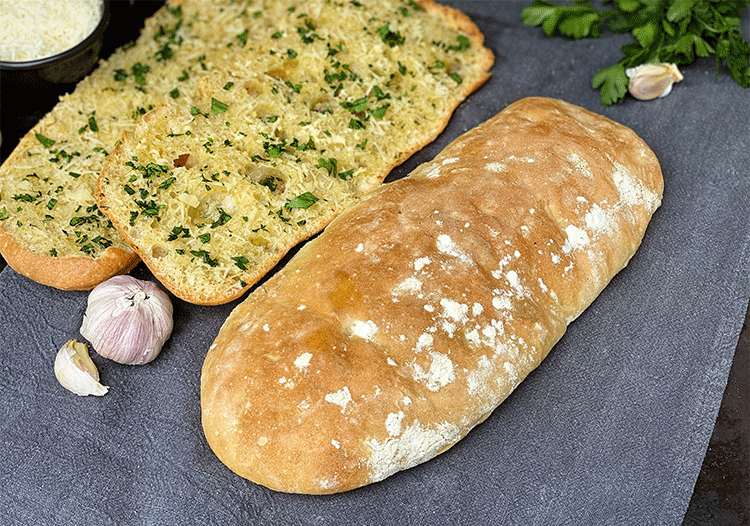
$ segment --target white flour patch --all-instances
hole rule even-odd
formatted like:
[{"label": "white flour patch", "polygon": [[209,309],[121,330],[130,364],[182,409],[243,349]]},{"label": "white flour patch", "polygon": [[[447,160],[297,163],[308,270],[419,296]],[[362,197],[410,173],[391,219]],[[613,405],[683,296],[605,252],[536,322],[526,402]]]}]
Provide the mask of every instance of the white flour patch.
[{"label": "white flour patch", "polygon": [[613,220],[609,214],[597,204],[594,204],[584,216],[584,221],[586,228],[594,232],[600,232],[611,231]]},{"label": "white flour patch", "polygon": [[414,262],[414,268],[417,272],[421,271],[424,267],[430,263],[431,263],[431,261],[429,257],[423,257],[416,259]]},{"label": "white flour patch", "polygon": [[441,167],[439,166],[434,166],[425,176],[429,179],[433,179],[437,178],[441,176]]},{"label": "white flour patch", "polygon": [[341,412],[344,413],[348,404],[352,401],[352,398],[349,390],[347,386],[333,393],[326,394],[324,398],[326,402],[334,404],[341,407]]},{"label": "white flour patch", "polygon": [[404,412],[400,411],[396,413],[390,413],[387,417],[385,422],[385,426],[387,431],[390,436],[397,436],[401,434],[402,430],[402,422],[405,416]]},{"label": "white flour patch", "polygon": [[519,378],[518,373],[516,368],[513,364],[509,362],[504,362],[504,368],[510,379],[514,384],[517,384]]},{"label": "white flour patch", "polygon": [[461,249],[459,245],[447,234],[440,234],[437,238],[436,245],[439,252],[455,257],[464,264],[471,264],[473,261],[469,255]]},{"label": "white flour patch", "polygon": [[422,282],[418,279],[414,277],[411,277],[406,279],[396,286],[393,290],[393,294],[418,293],[422,288]]},{"label": "white flour patch", "polygon": [[511,255],[509,254],[502,258],[498,264],[498,270],[491,271],[491,274],[494,278],[499,279],[502,277],[504,268],[506,266],[510,263],[511,259]]},{"label": "white flour patch", "polygon": [[312,357],[312,353],[306,352],[296,358],[294,362],[295,366],[299,369],[304,371],[310,365],[310,361]]},{"label": "white flour patch", "polygon": [[518,295],[523,295],[525,291],[521,283],[520,277],[516,271],[510,269],[505,275],[507,281],[513,290],[515,290]]},{"label": "white flour patch", "polygon": [[453,362],[445,355],[431,350],[430,355],[432,359],[429,370],[425,371],[419,364],[413,364],[414,379],[422,383],[430,390],[436,392],[441,388],[455,380],[455,376]]},{"label": "white flour patch", "polygon": [[457,323],[466,323],[468,320],[468,316],[469,306],[448,298],[443,298],[439,301],[442,308],[443,306],[443,316]]},{"label": "white flour patch", "polygon": [[653,210],[658,206],[660,200],[657,194],[646,188],[640,181],[636,180],[624,166],[615,162],[612,177],[620,195],[621,202],[627,205],[644,205]]},{"label": "white flour patch", "polygon": [[335,479],[321,479],[317,481],[318,484],[321,489],[326,490],[335,488],[338,484],[338,483]]},{"label": "white flour patch", "polygon": [[361,321],[357,320],[351,327],[352,335],[363,339],[367,341],[371,341],[375,334],[377,333],[378,329],[377,325],[372,321]]},{"label": "white flour patch", "polygon": [[355,252],[359,253],[364,251],[364,245],[361,243],[359,243],[355,249]]},{"label": "white flour patch", "polygon": [[505,164],[498,162],[491,162],[487,164],[486,163],[485,168],[489,171],[495,173],[500,173],[506,169],[506,168]]},{"label": "white flour patch", "polygon": [[418,338],[415,348],[415,352],[419,353],[423,351],[432,347],[434,340],[433,335],[426,333],[422,333]]},{"label": "white flour patch", "polygon": [[567,238],[562,249],[564,253],[568,254],[574,250],[582,248],[589,243],[589,237],[586,231],[573,225],[569,225],[565,230]]},{"label": "white flour patch", "polygon": [[466,340],[471,344],[477,346],[481,344],[481,340],[478,329],[474,328],[466,332],[465,335]]},{"label": "white flour patch", "polygon": [[[498,310],[511,310],[512,304],[510,297],[506,294],[502,293],[493,297],[492,302],[494,308]],[[501,291],[493,291],[498,293]]]},{"label": "white flour patch", "polygon": [[415,420],[413,424],[407,427],[399,437],[390,437],[381,443],[373,439],[366,442],[372,450],[368,464],[371,471],[370,476],[370,482],[376,482],[384,479],[398,471],[410,468],[434,456],[444,447],[457,441],[461,435],[459,428],[454,424],[446,422],[429,427],[423,427],[419,421]]},{"label": "white flour patch", "polygon": [[456,324],[445,319],[441,325],[442,330],[447,333],[450,338],[453,338],[455,332],[457,328]]},{"label": "white flour patch", "polygon": [[575,153],[573,153],[566,158],[572,163],[576,172],[585,177],[590,179],[594,176],[589,165],[585,160]]},{"label": "white flour patch", "polygon": [[485,355],[482,355],[477,362],[477,368],[468,374],[467,379],[467,385],[470,396],[486,389],[488,384],[488,378],[490,378],[493,370],[492,363]]}]

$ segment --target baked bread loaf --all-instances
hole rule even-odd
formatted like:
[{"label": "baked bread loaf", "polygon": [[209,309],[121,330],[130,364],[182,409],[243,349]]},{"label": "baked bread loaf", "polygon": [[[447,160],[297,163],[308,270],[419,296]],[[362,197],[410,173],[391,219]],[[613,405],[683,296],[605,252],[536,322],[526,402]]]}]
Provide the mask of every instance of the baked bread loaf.
[{"label": "baked bread loaf", "polygon": [[406,178],[382,186],[334,220],[320,236],[306,244],[285,267],[232,311],[206,356],[201,379],[202,422],[207,441],[222,462],[239,475],[278,491],[318,494],[344,491],[368,484],[425,461],[448,449],[488,416],[543,359],[573,321],[632,257],[662,196],[663,184],[659,163],[650,149],[632,130],[576,106],[555,99],[531,98],[516,102],[490,120],[463,135]]},{"label": "baked bread loaf", "polygon": [[456,106],[488,78],[494,55],[483,45],[483,35],[464,14],[429,1],[413,2],[399,0],[350,2],[315,0],[284,10],[269,29],[246,37],[245,42],[228,50],[218,69],[198,83],[192,96],[153,109],[118,145],[98,180],[95,201],[158,279],[178,297],[196,304],[220,304],[236,298],[263,276],[295,245],[316,233],[363,194],[383,182],[389,171],[442,132]]}]

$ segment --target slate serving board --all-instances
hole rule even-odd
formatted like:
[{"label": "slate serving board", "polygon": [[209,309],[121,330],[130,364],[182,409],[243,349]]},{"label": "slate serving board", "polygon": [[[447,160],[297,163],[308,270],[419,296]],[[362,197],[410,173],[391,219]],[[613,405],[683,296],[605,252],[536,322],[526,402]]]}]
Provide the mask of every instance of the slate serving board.
[{"label": "slate serving board", "polygon": [[[631,99],[618,106],[603,107],[589,80],[596,71],[615,62],[627,36],[607,36],[595,42],[550,38],[518,21],[526,1],[448,1],[473,17],[497,57],[491,80],[461,105],[442,136],[392,173],[391,181],[438,153],[449,141],[522,97],[533,95],[558,97],[605,115],[634,129],[655,150],[664,170],[665,196],[635,257],[567,333],[541,366],[484,422],[455,447],[431,461],[370,486],[339,495],[318,497],[278,494],[233,475],[209,450],[200,427],[199,384],[202,360],[225,317],[238,302],[216,307],[193,306],[174,298],[176,328],[159,359],[144,367],[124,367],[93,356],[111,393],[102,398],[79,398],[59,387],[52,370],[55,353],[67,340],[77,337],[88,294],[55,290],[29,281],[6,267],[0,273],[0,338],[5,348],[0,366],[0,523],[10,525],[181,525],[186,524],[381,525],[505,524],[510,525],[670,525],[682,522],[713,428],[750,295],[750,91],[741,89],[709,59],[684,69],[685,78],[667,98],[645,103]],[[132,273],[142,279],[154,279],[141,264]]]}]

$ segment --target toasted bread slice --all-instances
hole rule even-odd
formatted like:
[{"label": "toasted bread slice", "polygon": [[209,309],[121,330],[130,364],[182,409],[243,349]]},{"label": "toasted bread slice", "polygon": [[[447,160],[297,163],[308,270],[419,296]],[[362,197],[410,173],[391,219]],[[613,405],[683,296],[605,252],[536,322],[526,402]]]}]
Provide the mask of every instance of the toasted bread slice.
[{"label": "toasted bread slice", "polygon": [[60,101],[22,140],[0,167],[0,252],[14,270],[41,283],[63,289],[89,289],[112,275],[126,271],[138,262],[137,255],[96,206],[93,194],[96,179],[123,132],[131,130],[147,111],[168,101],[188,98],[194,84],[218,67],[214,60],[224,60],[227,51],[247,40],[248,36],[270,31],[274,21],[287,9],[281,2],[254,2],[249,10],[247,2],[200,0],[171,0],[146,21],[141,35],[135,42],[118,50]]},{"label": "toasted bread slice", "polygon": [[188,302],[218,305],[236,298],[271,269],[294,245],[320,231],[340,212],[384,180],[392,169],[442,132],[456,106],[487,79],[494,59],[477,27],[462,13],[431,2],[382,1],[337,3],[318,0],[278,19],[272,32],[246,42],[242,53],[228,49],[222,68],[199,82],[193,95],[152,110],[121,142],[97,181],[96,198],[99,207],[167,289]]}]

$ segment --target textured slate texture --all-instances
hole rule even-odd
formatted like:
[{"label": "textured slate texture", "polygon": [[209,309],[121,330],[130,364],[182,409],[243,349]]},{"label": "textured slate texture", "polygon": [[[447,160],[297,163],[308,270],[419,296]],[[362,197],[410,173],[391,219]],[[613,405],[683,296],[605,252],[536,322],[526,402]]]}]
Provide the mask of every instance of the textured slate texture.
[{"label": "textured slate texture", "polygon": [[[609,35],[597,41],[569,42],[521,25],[517,17],[526,2],[452,1],[476,20],[497,57],[492,79],[460,107],[446,131],[432,144],[394,172],[392,179],[403,175],[420,162],[431,158],[449,141],[521,97],[536,95],[559,97],[631,126],[654,149],[662,164],[666,188],[663,206],[656,212],[640,251],[587,311],[572,326],[544,363],[485,421],[456,446],[436,459],[371,486],[337,496],[315,497],[275,493],[235,476],[217,460],[205,442],[200,426],[199,381],[203,357],[233,304],[203,308],[174,300],[176,329],[157,361],[142,367],[121,366],[93,356],[110,391],[104,398],[79,398],[59,387],[52,370],[55,352],[69,339],[77,338],[87,294],[58,291],[31,282],[6,267],[0,274],[0,337],[4,350],[0,368],[0,523],[7,525],[174,525],[195,524],[371,525],[375,524],[670,525],[682,522],[718,411],[750,294],[750,94],[707,60],[685,69],[685,78],[666,99],[603,107],[589,80],[596,71],[615,62],[627,37]],[[153,279],[141,265],[132,273],[138,278]]]}]

